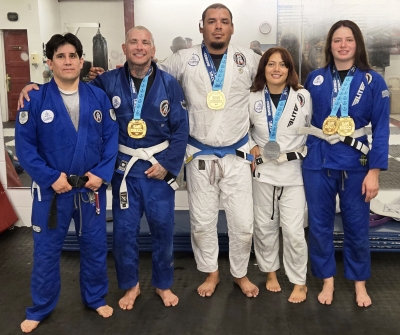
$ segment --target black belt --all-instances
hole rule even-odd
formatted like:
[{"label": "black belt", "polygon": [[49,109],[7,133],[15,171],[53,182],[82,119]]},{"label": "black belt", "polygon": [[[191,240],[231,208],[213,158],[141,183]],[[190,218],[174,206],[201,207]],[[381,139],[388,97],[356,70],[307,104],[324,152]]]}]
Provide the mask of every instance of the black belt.
[{"label": "black belt", "polygon": [[[53,196],[49,213],[48,226],[49,229],[53,229],[57,228],[57,194],[56,192]],[[77,188],[82,188],[88,182],[89,178],[88,176],[71,175],[67,177],[67,181],[72,187]]]},{"label": "black belt", "polygon": [[81,188],[84,187],[87,182],[88,182],[89,178],[88,176],[81,176],[75,175],[71,175],[67,177],[67,179],[68,183],[73,187],[77,188]]}]

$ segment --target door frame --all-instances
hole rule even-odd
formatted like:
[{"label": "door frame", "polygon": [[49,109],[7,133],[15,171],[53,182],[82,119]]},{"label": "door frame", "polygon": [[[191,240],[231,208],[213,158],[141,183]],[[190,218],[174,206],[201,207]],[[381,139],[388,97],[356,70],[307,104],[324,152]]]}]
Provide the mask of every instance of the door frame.
[{"label": "door frame", "polygon": [[5,53],[4,50],[4,36],[3,29],[0,29],[0,57],[3,61],[0,62],[0,78],[1,78],[5,79],[0,83],[0,106],[1,116],[2,122],[6,122],[9,120],[8,109],[8,101],[7,96],[6,79],[5,81],[6,75]]}]

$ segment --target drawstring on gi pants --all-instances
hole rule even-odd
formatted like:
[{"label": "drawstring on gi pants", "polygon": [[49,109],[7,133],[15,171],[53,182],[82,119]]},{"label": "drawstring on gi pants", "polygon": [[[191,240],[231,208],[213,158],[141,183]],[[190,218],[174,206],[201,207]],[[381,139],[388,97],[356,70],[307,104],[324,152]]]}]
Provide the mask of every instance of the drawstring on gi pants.
[{"label": "drawstring on gi pants", "polygon": [[[341,188],[343,192],[345,189],[345,179],[348,179],[348,176],[346,171],[344,170],[342,171],[341,172],[341,181],[342,186]],[[328,177],[330,177],[331,176],[330,171],[328,168],[327,173]]]},{"label": "drawstring on gi pants", "polygon": [[91,197],[89,193],[86,193],[88,197],[87,201],[83,198],[83,194],[85,193],[77,193],[75,194],[74,195],[74,208],[76,211],[79,207],[80,226],[79,231],[79,236],[83,235],[82,234],[82,224],[83,226],[82,214],[81,201],[85,203],[91,202],[90,201]]},{"label": "drawstring on gi pants", "polygon": [[[274,218],[274,212],[275,196],[276,186],[274,186],[273,195],[272,209],[272,213],[271,220],[275,219]],[[284,187],[281,187],[281,191],[278,197],[277,198],[277,199],[279,202],[282,195]]]},{"label": "drawstring on gi pants", "polygon": [[215,183],[216,175],[215,177],[216,171],[215,165],[217,165],[219,169],[219,173],[221,178],[224,178],[224,175],[222,167],[219,162],[219,160],[213,160],[212,162],[215,164],[211,164],[211,169],[209,179],[210,185],[212,185]]}]

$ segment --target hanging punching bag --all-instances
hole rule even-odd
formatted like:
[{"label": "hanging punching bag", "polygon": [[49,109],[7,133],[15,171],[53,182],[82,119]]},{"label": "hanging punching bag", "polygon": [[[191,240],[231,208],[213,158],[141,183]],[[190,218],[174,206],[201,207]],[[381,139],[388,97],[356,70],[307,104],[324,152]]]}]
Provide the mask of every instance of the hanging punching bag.
[{"label": "hanging punching bag", "polygon": [[102,36],[100,32],[100,28],[99,28],[96,35],[93,38],[93,66],[96,67],[102,67],[106,72],[108,69],[108,51],[106,39]]}]

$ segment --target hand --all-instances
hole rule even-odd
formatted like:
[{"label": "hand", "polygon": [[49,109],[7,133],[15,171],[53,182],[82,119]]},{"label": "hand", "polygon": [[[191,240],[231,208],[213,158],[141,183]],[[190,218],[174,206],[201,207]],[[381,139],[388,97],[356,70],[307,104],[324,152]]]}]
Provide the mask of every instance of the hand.
[{"label": "hand", "polygon": [[256,158],[260,156],[260,151],[258,146],[257,145],[253,147],[250,151],[250,152],[254,157],[254,158],[251,164],[251,171],[254,172],[256,166],[255,161]]},{"label": "hand", "polygon": [[91,67],[89,71],[89,78],[90,80],[94,80],[97,76],[103,74],[105,72],[103,68],[99,67]]},{"label": "hand", "polygon": [[145,172],[148,178],[153,178],[159,180],[163,180],[167,174],[167,170],[158,163],[154,165],[147,170]]},{"label": "hand", "polygon": [[51,185],[55,192],[59,194],[68,192],[69,191],[73,188],[72,187],[68,182],[67,179],[67,175],[63,172],[61,172],[60,177]]},{"label": "hand", "polygon": [[21,91],[18,100],[18,105],[17,109],[19,110],[19,109],[24,107],[24,98],[28,101],[30,101],[29,95],[28,94],[32,89],[37,90],[39,90],[39,86],[36,84],[27,84]]},{"label": "hand", "polygon": [[379,189],[379,177],[380,169],[371,169],[366,176],[362,184],[362,195],[366,194],[365,201],[365,202],[369,202],[371,199],[375,198],[378,193]]},{"label": "hand", "polygon": [[94,191],[94,192],[98,190],[101,186],[103,182],[103,180],[90,172],[85,173],[85,176],[88,176],[89,178],[88,182],[85,185],[85,187],[90,189]]}]

